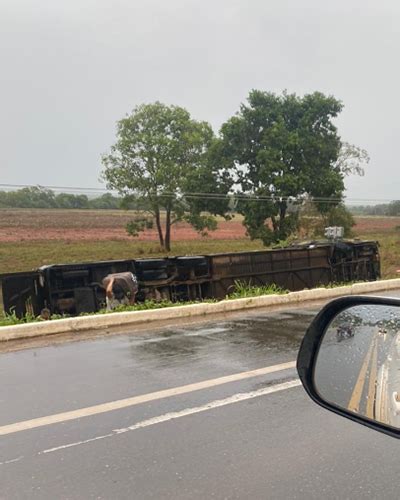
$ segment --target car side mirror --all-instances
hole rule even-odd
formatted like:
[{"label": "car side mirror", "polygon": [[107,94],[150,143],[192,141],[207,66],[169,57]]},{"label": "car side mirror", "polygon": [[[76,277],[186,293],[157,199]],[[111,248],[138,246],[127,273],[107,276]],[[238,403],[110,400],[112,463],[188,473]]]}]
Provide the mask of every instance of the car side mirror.
[{"label": "car side mirror", "polygon": [[310,325],[303,340],[297,359],[297,368],[300,379],[307,393],[317,404],[338,414],[364,425],[398,438],[400,437],[400,300],[380,297],[351,296],[334,300],[324,307]]}]

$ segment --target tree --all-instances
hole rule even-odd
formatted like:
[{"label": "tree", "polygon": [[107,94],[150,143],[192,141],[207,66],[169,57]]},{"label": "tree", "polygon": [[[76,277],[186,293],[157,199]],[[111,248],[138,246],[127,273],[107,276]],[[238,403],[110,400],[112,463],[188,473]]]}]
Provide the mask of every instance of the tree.
[{"label": "tree", "polygon": [[93,209],[121,209],[121,198],[114,196],[110,193],[106,193],[98,197],[89,200],[89,207]]},{"label": "tree", "polygon": [[19,208],[55,208],[57,205],[54,192],[40,186],[36,186],[32,187],[28,187],[15,191],[6,192],[2,202],[5,206]]},{"label": "tree", "polygon": [[333,226],[339,226],[343,227],[345,237],[352,237],[352,228],[355,224],[355,221],[351,213],[343,203],[341,203],[336,206],[332,207],[323,217],[323,228]]},{"label": "tree", "polygon": [[[225,183],[227,177],[211,166],[210,150],[215,140],[210,124],[193,120],[186,109],[176,106],[168,106],[158,102],[151,104],[143,104],[135,108],[132,113],[117,123],[117,142],[112,146],[110,154],[103,156],[102,160],[105,167],[103,174],[109,188],[117,190],[125,199],[125,205],[134,202],[138,206],[142,206],[155,222],[160,244],[168,252],[171,247],[171,226],[179,221],[186,220],[201,232],[214,229],[216,223],[212,215],[224,215],[228,208],[228,199],[206,199],[201,193],[226,194],[230,186]],[[148,218],[139,218],[130,223],[128,230],[134,236],[150,225]],[[206,209],[210,214],[205,214]]]},{"label": "tree", "polygon": [[400,201],[398,200],[394,200],[388,204],[386,209],[385,211],[387,216],[396,216],[400,215]]},{"label": "tree", "polygon": [[342,142],[341,147],[336,164],[342,174],[347,175],[354,174],[362,176],[364,175],[365,166],[369,164],[370,158],[366,150],[360,148],[354,145],[350,144],[346,142]]},{"label": "tree", "polygon": [[60,193],[55,197],[57,206],[58,208],[67,209],[84,209],[89,208],[89,201],[87,196],[83,194],[77,195],[72,194],[68,193]]},{"label": "tree", "polygon": [[300,224],[299,237],[310,239],[325,237],[325,228],[332,226],[341,226],[344,230],[344,237],[349,237],[353,236],[352,227],[356,224],[353,215],[343,202],[332,206],[326,211],[322,213],[317,208],[314,203],[305,202],[300,210]]},{"label": "tree", "polygon": [[115,196],[110,193],[106,193],[98,197],[89,200],[88,195],[80,194],[60,193],[56,195],[52,190],[38,186],[25,188],[15,191],[0,191],[0,207],[7,208],[39,208],[48,209],[52,208],[67,209],[85,209],[89,208],[96,209],[121,209],[121,199]]},{"label": "tree", "polygon": [[247,103],[241,105],[239,112],[222,126],[219,148],[221,161],[225,167],[235,169],[237,185],[242,193],[237,210],[244,215],[244,223],[251,238],[261,239],[266,245],[286,238],[296,227],[298,223],[296,203],[305,198],[319,198],[318,206],[321,211],[328,210],[333,206],[322,202],[327,198],[335,198],[340,202],[344,188],[343,178],[344,174],[337,163],[341,147],[340,138],[332,121],[342,110],[342,103],[331,96],[326,96],[318,92],[300,97],[285,92],[281,95],[254,90],[249,95]]}]

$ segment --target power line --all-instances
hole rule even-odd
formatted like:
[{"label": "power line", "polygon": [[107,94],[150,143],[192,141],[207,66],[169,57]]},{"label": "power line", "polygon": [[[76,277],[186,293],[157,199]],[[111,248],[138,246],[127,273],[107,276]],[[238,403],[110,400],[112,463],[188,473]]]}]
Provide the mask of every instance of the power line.
[{"label": "power line", "polygon": [[93,191],[102,192],[106,193],[112,191],[105,188],[87,187],[79,187],[61,186],[45,185],[39,184],[35,185],[29,184],[14,184],[0,183],[0,188],[19,188],[17,189],[26,188],[38,187],[47,189],[56,190],[71,191],[78,192],[82,191],[87,192]]},{"label": "power line", "polygon": [[[258,195],[242,193],[231,193],[225,194],[217,193],[195,192],[176,193],[168,192],[158,193],[158,196],[167,198],[178,197],[190,199],[226,200],[233,199],[245,201],[266,201],[277,202],[281,201],[292,202],[300,202],[304,201],[310,203],[328,203],[336,204],[342,202],[347,204],[362,203],[384,203],[392,202],[394,199],[381,199],[349,198],[319,197],[311,197],[313,198],[286,196],[287,197],[268,195]],[[56,186],[54,185],[39,185],[35,186],[27,184],[14,184],[0,183],[0,189],[17,189],[37,187],[64,192],[77,193],[110,193],[118,194],[118,192],[113,190],[109,190],[105,188],[97,187]]]}]

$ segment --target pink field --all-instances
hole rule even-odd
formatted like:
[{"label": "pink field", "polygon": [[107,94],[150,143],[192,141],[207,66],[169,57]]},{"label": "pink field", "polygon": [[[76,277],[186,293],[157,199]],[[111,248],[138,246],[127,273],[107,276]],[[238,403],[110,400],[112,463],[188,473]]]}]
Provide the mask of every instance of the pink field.
[{"label": "pink field", "polygon": [[[125,232],[125,224],[132,218],[132,214],[123,211],[79,210],[21,210],[2,209],[0,213],[0,242],[43,241],[49,240],[68,241],[122,241],[126,240],[132,241],[132,237]],[[400,225],[400,217],[361,217],[356,219],[355,233],[363,235],[379,232],[388,232]],[[245,230],[239,217],[229,221],[221,220],[215,232],[210,232],[207,238],[213,240],[230,240],[246,238]],[[172,227],[172,239],[176,241],[200,240],[204,238],[186,223],[178,223]],[[139,241],[158,241],[157,231],[153,229],[142,233],[135,239]]]},{"label": "pink field", "polygon": [[[0,210],[0,242],[40,241],[47,240],[86,241],[133,240],[125,231],[125,224],[133,217],[125,212],[111,211],[37,210]],[[209,234],[208,239],[240,239],[245,237],[245,230],[240,220],[225,221],[221,220],[217,230]],[[202,239],[202,236],[186,223],[178,223],[172,227],[172,240],[193,240]],[[157,231],[153,228],[142,233],[135,239],[139,241],[158,241]]]}]

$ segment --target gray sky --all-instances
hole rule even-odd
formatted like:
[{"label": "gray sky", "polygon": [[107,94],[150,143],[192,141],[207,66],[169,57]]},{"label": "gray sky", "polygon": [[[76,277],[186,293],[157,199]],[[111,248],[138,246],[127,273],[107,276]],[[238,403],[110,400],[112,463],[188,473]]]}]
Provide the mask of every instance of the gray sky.
[{"label": "gray sky", "polygon": [[348,198],[383,199],[400,198],[398,166],[400,68],[399,64],[400,30],[400,2],[396,0],[126,0],[0,0],[0,130],[2,157],[0,183],[81,186],[97,186],[101,168],[100,157],[115,140],[115,123],[138,104],[157,100],[186,107],[195,118],[210,121],[216,131],[225,120],[234,113],[252,88],[280,92],[284,89],[301,94],[317,90],[331,94],[343,101],[346,107],[337,122],[342,139],[367,149],[372,159],[364,178],[354,177],[347,180]]}]

